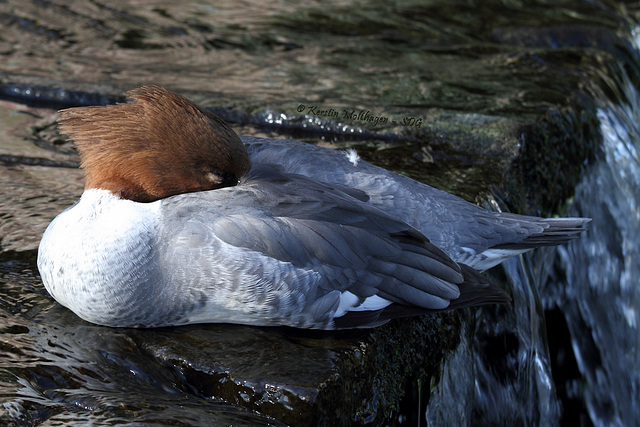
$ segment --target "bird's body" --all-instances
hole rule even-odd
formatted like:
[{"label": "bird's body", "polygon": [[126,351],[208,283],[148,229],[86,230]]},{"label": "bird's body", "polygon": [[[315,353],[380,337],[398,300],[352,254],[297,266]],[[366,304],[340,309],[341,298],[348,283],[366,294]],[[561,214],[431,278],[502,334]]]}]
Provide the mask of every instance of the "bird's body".
[{"label": "bird's body", "polygon": [[[61,125],[78,143],[89,183],[79,202],[56,218],[46,231],[39,249],[38,264],[46,289],[61,303],[89,322],[113,326],[150,327],[217,322],[327,329],[376,326],[394,317],[479,304],[506,302],[510,298],[478,273],[511,256],[541,245],[556,245],[577,236],[588,219],[545,219],[490,212],[451,195],[377,167],[341,152],[293,141],[234,137],[224,125],[184,98],[155,86],[130,92],[138,103],[69,110]],[[132,129],[155,120],[171,121],[168,134],[147,138],[144,131],[129,138],[146,153],[133,160],[133,172],[122,169],[126,163],[117,150],[129,139],[113,116],[126,120],[137,117]],[[206,133],[201,126],[223,127],[221,140],[231,140],[230,157],[220,166],[215,159],[224,149],[215,149],[209,157],[191,153],[190,136]],[[161,163],[163,146],[179,146]],[[103,123],[100,107],[111,114]],[[189,128],[186,134],[174,132],[182,125]],[[194,149],[206,145],[205,138]]]}]

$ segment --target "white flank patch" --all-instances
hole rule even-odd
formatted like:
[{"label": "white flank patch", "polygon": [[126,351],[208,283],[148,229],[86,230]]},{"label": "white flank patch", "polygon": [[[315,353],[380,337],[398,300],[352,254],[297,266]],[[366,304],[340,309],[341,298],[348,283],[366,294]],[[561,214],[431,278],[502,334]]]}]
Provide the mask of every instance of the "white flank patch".
[{"label": "white flank patch", "polygon": [[359,305],[360,298],[348,291],[346,291],[341,294],[338,309],[336,310],[335,317],[340,317],[350,311],[373,311],[382,309],[390,305],[392,302],[376,295],[367,298]]}]

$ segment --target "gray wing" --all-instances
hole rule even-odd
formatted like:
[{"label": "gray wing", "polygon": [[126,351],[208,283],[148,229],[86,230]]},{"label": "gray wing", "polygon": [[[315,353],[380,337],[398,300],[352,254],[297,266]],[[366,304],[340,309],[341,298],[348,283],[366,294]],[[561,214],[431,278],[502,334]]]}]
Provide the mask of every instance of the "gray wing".
[{"label": "gray wing", "polygon": [[[214,191],[181,195],[180,202],[166,211],[177,217],[181,216],[180,211],[199,211],[204,204],[217,213],[199,222],[206,222],[206,230],[230,247],[244,249],[242,256],[248,270],[259,270],[268,276],[272,271],[268,266],[275,260],[282,266],[291,266],[295,274],[279,275],[277,280],[293,282],[298,281],[305,284],[305,298],[298,298],[299,310],[313,312],[314,319],[327,319],[359,307],[371,297],[376,296],[392,303],[418,307],[424,310],[437,310],[447,308],[451,301],[460,298],[460,287],[465,281],[465,275],[460,266],[413,228],[364,202],[357,196],[297,175],[283,174],[271,166],[256,166],[239,186]],[[271,285],[273,289],[294,291],[297,284],[288,282],[287,286]]]},{"label": "gray wing", "polygon": [[514,255],[542,245],[557,245],[578,237],[590,220],[583,218],[547,219],[488,211],[453,195],[362,161],[354,165],[342,152],[295,141],[271,140],[248,137],[242,137],[254,163],[268,163],[280,165],[288,172],[303,174],[311,179],[333,185],[343,185],[362,191],[373,205],[417,229],[456,261],[467,264],[479,270],[485,270]]},{"label": "gray wing", "polygon": [[[301,176],[286,175],[269,166],[255,167],[238,189],[233,199],[244,197],[249,199],[249,205],[261,207],[252,211],[244,210],[235,214],[228,214],[216,219],[213,227],[217,236],[227,243],[259,252],[271,258],[292,263],[297,267],[312,268],[322,272],[326,280],[322,286],[328,290],[350,291],[363,298],[383,291],[396,300],[419,305],[441,304],[440,299],[454,299],[460,296],[456,285],[463,280],[460,267],[416,230],[337,188],[314,182]],[[415,301],[416,291],[420,298]]]}]

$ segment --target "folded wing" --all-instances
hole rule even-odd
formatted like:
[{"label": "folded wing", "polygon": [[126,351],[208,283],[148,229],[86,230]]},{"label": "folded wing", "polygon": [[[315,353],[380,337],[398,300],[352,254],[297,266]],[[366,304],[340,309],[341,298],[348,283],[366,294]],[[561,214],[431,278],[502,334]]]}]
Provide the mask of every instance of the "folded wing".
[{"label": "folded wing", "polygon": [[[313,181],[297,175],[284,174],[274,167],[261,165],[254,168],[242,183],[236,187],[183,196],[180,209],[189,209],[189,204],[196,206],[203,203],[216,206],[216,215],[211,217],[207,226],[215,237],[233,247],[245,249],[247,269],[256,269],[254,264],[275,260],[292,265],[300,277],[290,276],[279,280],[299,280],[309,283],[309,278],[301,276],[314,273],[313,285],[298,308],[302,312],[310,312],[314,318],[324,321],[337,319],[334,324],[319,327],[373,326],[391,318],[401,316],[403,312],[428,311],[493,302],[508,302],[508,295],[488,283],[484,278],[470,268],[456,263],[415,229],[363,201],[366,197]],[[176,212],[175,207],[168,211]]]}]

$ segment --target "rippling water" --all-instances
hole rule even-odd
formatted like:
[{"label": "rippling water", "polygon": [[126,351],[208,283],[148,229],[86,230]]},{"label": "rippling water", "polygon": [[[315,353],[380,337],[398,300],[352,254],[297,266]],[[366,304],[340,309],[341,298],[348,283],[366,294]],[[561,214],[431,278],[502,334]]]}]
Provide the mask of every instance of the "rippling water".
[{"label": "rippling water", "polygon": [[[370,334],[320,335],[270,329],[215,325],[149,331],[117,330],[89,325],[57,305],[44,291],[34,264],[38,239],[50,219],[75,200],[82,190],[82,175],[71,167],[77,159],[72,149],[53,132],[54,109],[78,103],[105,103],[120,99],[122,90],[152,82],[175,89],[212,108],[233,123],[239,133],[260,136],[286,135],[337,147],[354,146],[368,160],[502,210],[501,196],[512,206],[546,211],[564,204],[551,187],[571,178],[553,169],[545,151],[527,158],[533,171],[554,183],[530,191],[531,206],[504,187],[504,172],[518,147],[563,129],[538,116],[562,116],[569,133],[577,121],[599,120],[596,134],[580,133],[601,146],[594,162],[583,155],[585,172],[565,213],[594,217],[591,230],[569,246],[511,260],[488,274],[512,290],[515,308],[491,307],[478,311],[476,320],[464,324],[457,350],[447,357],[441,376],[409,384],[402,408],[393,412],[392,423],[405,426],[425,416],[434,425],[552,425],[556,424],[637,425],[640,378],[638,343],[640,207],[638,57],[633,3],[572,1],[549,2],[375,1],[242,2],[84,1],[0,1],[0,85],[1,101],[0,189],[0,423],[23,425],[95,424],[200,425],[215,424],[278,425],[277,417],[285,413],[292,424],[308,424],[295,405],[312,404],[345,357],[358,366],[371,340]],[[347,390],[336,390],[335,401],[358,410],[348,416],[362,424],[378,422],[380,377]],[[15,159],[46,159],[64,167],[34,166]],[[557,143],[570,143],[568,135],[560,135]],[[495,186],[500,197],[485,196]]]}]

